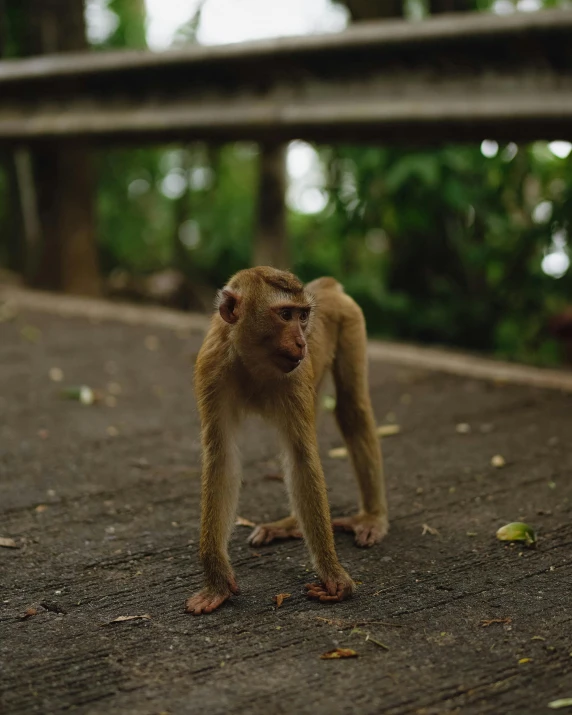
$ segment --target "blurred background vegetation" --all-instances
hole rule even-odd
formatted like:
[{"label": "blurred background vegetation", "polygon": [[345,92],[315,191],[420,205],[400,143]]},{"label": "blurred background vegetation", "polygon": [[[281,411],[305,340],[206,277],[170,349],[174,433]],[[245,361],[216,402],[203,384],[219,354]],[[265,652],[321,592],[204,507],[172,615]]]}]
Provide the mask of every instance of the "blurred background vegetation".
[{"label": "blurred background vegetation", "polygon": [[[562,336],[567,334],[556,318],[572,305],[572,274],[569,257],[569,228],[572,215],[572,146],[566,142],[538,142],[532,145],[499,144],[490,138],[479,146],[449,146],[429,149],[383,146],[312,146],[304,142],[292,142],[285,152],[287,184],[283,229],[288,238],[290,267],[305,280],[327,273],[336,276],[364,308],[371,335],[414,341],[446,344],[546,366],[563,361]],[[256,234],[260,229],[261,203],[267,199],[260,181],[263,152],[256,144],[208,145],[190,144],[139,149],[104,149],[89,157],[94,182],[97,267],[107,294],[143,298],[150,295],[184,308],[209,310],[211,296],[232,272],[256,262]],[[187,19],[175,30],[161,34],[153,23],[161,4],[146,0],[63,0],[0,0],[2,57],[16,57],[56,50],[144,48],[161,49],[217,39],[216,0],[188,3]],[[536,10],[559,3],[536,0],[384,0],[348,0],[334,4],[328,0],[307,0],[306,9],[317,5],[306,29],[340,30],[346,23],[402,15],[416,22],[431,13],[456,11],[507,12]],[[27,283],[41,287],[65,288],[46,284],[40,271],[29,269],[30,258],[23,255],[22,224],[13,156],[0,155],[0,266],[25,275]],[[40,15],[48,5],[52,15],[68,23],[60,43],[50,47],[38,42],[42,29]],[[265,26],[251,26],[246,18],[247,37],[264,36]],[[288,11],[289,0],[273,3]]]}]

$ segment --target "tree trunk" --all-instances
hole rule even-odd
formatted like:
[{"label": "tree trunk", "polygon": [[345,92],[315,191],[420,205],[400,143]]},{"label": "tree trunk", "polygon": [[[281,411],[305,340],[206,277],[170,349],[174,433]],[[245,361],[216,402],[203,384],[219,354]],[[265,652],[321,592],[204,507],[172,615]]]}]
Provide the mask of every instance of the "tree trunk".
[{"label": "tree trunk", "polygon": [[[33,148],[32,159],[35,183],[36,207],[41,233],[41,245],[36,269],[31,272],[30,283],[37,287],[79,294],[98,295],[100,287],[95,228],[94,188],[93,171],[89,149],[80,143],[62,147],[55,144],[46,143]],[[37,55],[87,50],[83,0],[19,0],[25,8],[27,24],[23,41],[24,54]]]},{"label": "tree trunk", "polygon": [[[1,219],[0,226],[0,250],[6,263],[7,268],[18,273],[22,273],[24,269],[24,264],[22,227],[20,219],[18,191],[16,168],[13,154],[9,149],[0,153],[0,167],[4,174],[5,188],[5,194],[3,198],[3,206],[0,212]],[[7,57],[9,50],[9,39],[8,16],[5,0],[0,0],[0,58]]]},{"label": "tree trunk", "polygon": [[286,184],[286,167],[285,163],[286,145],[282,143],[265,143],[260,146],[260,159],[257,222],[254,251],[254,265],[268,265],[283,269],[287,269],[290,265],[286,224],[286,208],[285,204]]}]

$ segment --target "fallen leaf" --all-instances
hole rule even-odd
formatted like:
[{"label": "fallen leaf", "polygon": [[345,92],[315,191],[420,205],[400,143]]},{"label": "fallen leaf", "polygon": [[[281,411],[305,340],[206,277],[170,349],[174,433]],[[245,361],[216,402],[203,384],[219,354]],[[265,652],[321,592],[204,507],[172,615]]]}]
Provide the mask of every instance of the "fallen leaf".
[{"label": "fallen leaf", "polygon": [[329,450],[328,455],[331,458],[344,458],[348,456],[348,452],[346,447],[340,447],[338,448],[334,448]]},{"label": "fallen leaf", "polygon": [[37,615],[38,611],[36,608],[28,608],[25,612],[25,613],[20,616],[18,619],[22,621],[34,616]]},{"label": "fallen leaf", "polygon": [[108,622],[100,625],[107,625],[115,623],[131,621],[136,620],[151,620],[151,614],[141,614],[143,615],[120,616]]},{"label": "fallen leaf", "polygon": [[491,465],[496,468],[501,468],[505,466],[506,465],[506,461],[503,456],[499,455],[496,455],[492,457],[491,461]]},{"label": "fallen leaf", "polygon": [[29,342],[33,343],[37,343],[40,341],[42,334],[41,330],[34,326],[30,325],[26,325],[21,328],[20,333],[22,337]]},{"label": "fallen leaf", "polygon": [[358,654],[355,650],[347,648],[336,648],[336,649],[325,653],[320,656],[320,659],[340,659],[347,658],[358,657]]},{"label": "fallen leaf", "polygon": [[387,425],[384,425],[377,427],[376,432],[377,436],[383,437],[387,437],[395,435],[400,433],[401,429],[399,425],[395,424],[391,424]]},{"label": "fallen leaf", "polygon": [[0,537],[0,547],[11,548],[15,548],[13,549],[19,548],[17,544],[13,539],[4,537]]},{"label": "fallen leaf", "polygon": [[524,657],[526,658],[523,658],[519,659],[518,664],[526,664],[532,662],[532,658]]},{"label": "fallen leaf", "polygon": [[497,539],[504,541],[520,541],[524,542],[526,546],[531,547],[536,545],[536,535],[534,529],[524,522],[513,522],[499,528],[496,534]]},{"label": "fallen leaf", "polygon": [[159,346],[159,341],[157,337],[153,335],[148,335],[145,339],[144,343],[146,348],[150,351],[154,351],[158,350]]},{"label": "fallen leaf", "polygon": [[137,468],[142,469],[146,469],[150,468],[150,464],[148,460],[145,458],[135,458],[130,461],[130,465]]},{"label": "fallen leaf", "polygon": [[503,624],[508,624],[512,623],[512,617],[507,617],[505,618],[500,618],[486,619],[481,621],[480,625],[483,627],[487,627],[491,625],[496,623]]},{"label": "fallen leaf", "polygon": [[552,709],[558,709],[566,707],[572,707],[572,698],[564,698],[562,699],[555,700],[548,703],[548,707]]},{"label": "fallen leaf", "polygon": [[439,531],[436,529],[432,527],[427,524],[422,524],[422,535],[424,535],[428,533],[432,535],[437,536],[439,535]]},{"label": "fallen leaf", "polygon": [[281,593],[279,594],[278,594],[273,597],[273,601],[276,603],[276,607],[279,608],[283,604],[284,600],[285,600],[291,597],[291,594],[287,593]]},{"label": "fallen leaf", "polygon": [[44,504],[40,504],[35,507],[35,511],[38,513],[42,513],[46,511],[48,508],[48,506]]},{"label": "fallen leaf", "polygon": [[17,310],[13,304],[5,303],[0,306],[0,323],[14,320],[18,314]]},{"label": "fallen leaf", "polygon": [[255,523],[249,520],[239,516],[237,516],[235,523],[235,525],[240,526],[251,527],[255,527],[256,525]]}]

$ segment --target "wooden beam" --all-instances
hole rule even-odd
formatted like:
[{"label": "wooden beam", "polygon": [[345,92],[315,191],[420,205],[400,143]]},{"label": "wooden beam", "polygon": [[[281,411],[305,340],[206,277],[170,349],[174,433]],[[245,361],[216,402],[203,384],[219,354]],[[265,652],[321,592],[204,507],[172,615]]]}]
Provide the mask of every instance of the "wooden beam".
[{"label": "wooden beam", "polygon": [[417,23],[398,20],[356,24],[340,34],[301,37],[214,47],[198,47],[158,54],[146,52],[94,53],[0,62],[0,142],[9,143],[72,138],[126,142],[166,141],[176,139],[211,139],[219,141],[251,139],[275,142],[299,137],[318,141],[349,141],[426,143],[493,138],[521,141],[572,137],[572,11],[553,10],[499,17],[485,13],[441,16]]}]

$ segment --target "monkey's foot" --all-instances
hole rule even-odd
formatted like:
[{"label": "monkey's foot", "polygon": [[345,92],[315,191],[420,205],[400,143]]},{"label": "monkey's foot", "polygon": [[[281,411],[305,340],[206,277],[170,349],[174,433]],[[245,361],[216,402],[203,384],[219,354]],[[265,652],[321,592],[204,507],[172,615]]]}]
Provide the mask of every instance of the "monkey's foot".
[{"label": "monkey's foot", "polygon": [[362,547],[370,547],[382,540],[387,533],[389,526],[387,517],[383,517],[360,513],[350,517],[345,517],[333,519],[332,522],[334,529],[354,533],[356,545]]},{"label": "monkey's foot", "polygon": [[229,581],[227,588],[217,591],[211,588],[206,587],[186,601],[185,607],[185,611],[194,615],[209,614],[229,599],[232,594],[239,594],[237,582],[233,579]]},{"label": "monkey's foot", "polygon": [[302,533],[299,528],[295,517],[287,517],[283,519],[272,523],[257,525],[247,540],[251,546],[255,546],[267,545],[276,540],[281,540],[291,538],[302,538]]},{"label": "monkey's foot", "polygon": [[318,600],[321,602],[338,602],[349,598],[353,593],[355,588],[355,584],[349,576],[345,575],[346,576],[329,579],[322,583],[316,583],[306,584],[307,594],[309,598]]}]

